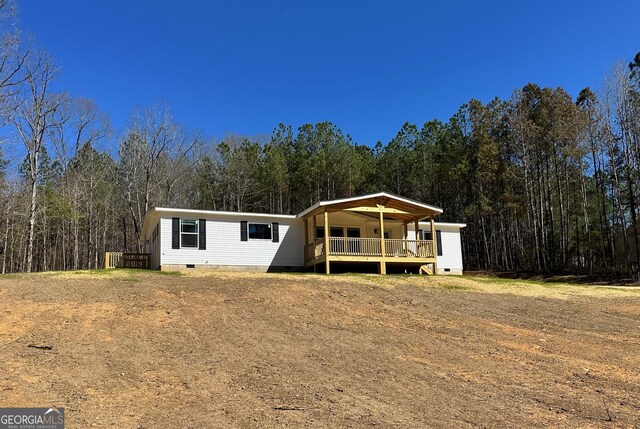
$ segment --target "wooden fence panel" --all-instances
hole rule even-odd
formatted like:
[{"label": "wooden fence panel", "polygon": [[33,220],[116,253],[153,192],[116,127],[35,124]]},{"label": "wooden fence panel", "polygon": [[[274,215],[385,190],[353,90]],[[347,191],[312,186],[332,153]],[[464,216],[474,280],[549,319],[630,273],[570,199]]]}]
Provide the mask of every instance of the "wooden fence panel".
[{"label": "wooden fence panel", "polygon": [[122,257],[123,253],[121,252],[106,252],[105,255],[105,269],[109,269],[118,268],[122,266]]},{"label": "wooden fence panel", "polygon": [[105,269],[122,268],[133,268],[150,269],[150,253],[136,253],[114,252],[105,252]]},{"label": "wooden fence panel", "polygon": [[123,268],[132,268],[149,269],[150,263],[150,253],[123,253],[122,258],[123,262],[122,264]]}]

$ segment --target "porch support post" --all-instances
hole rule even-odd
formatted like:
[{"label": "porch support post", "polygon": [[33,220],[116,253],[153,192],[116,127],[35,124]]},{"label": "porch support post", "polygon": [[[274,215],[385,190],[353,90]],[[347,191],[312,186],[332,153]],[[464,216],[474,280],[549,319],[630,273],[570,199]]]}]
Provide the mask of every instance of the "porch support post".
[{"label": "porch support post", "polygon": [[[317,239],[316,233],[317,229],[317,223],[316,214],[313,214],[313,218],[311,236],[311,243],[315,243],[314,244],[312,253],[314,258],[320,255],[316,255],[317,249],[315,244]],[[316,272],[317,268],[317,264],[314,263],[313,268],[314,273]]]},{"label": "porch support post", "polygon": [[381,241],[381,254],[382,258],[380,264],[380,274],[386,274],[386,262],[384,259],[386,255],[385,243],[384,224],[383,212],[381,210],[379,213],[379,226]]},{"label": "porch support post", "polygon": [[315,242],[317,239],[316,233],[317,229],[317,221],[315,213],[313,216],[313,221],[312,225],[313,227],[312,234],[312,238],[314,238],[310,241]]},{"label": "porch support post", "polygon": [[437,273],[437,245],[436,240],[437,240],[435,228],[434,215],[430,216],[430,222],[431,232],[433,251],[434,259],[433,268],[434,266],[433,274],[436,275]]},{"label": "porch support post", "polygon": [[326,274],[330,274],[329,248],[329,236],[330,232],[328,220],[328,212],[325,206],[324,213],[324,237],[325,259],[325,268]]},{"label": "porch support post", "polygon": [[407,255],[407,251],[409,248],[408,241],[407,243],[408,237],[408,222],[403,222],[403,236],[402,249],[405,255]]},{"label": "porch support post", "polygon": [[418,240],[420,239],[419,234],[419,222],[417,218],[414,222],[415,234],[415,239]]},{"label": "porch support post", "polygon": [[307,260],[312,257],[310,252],[309,254],[307,250],[309,243],[309,232],[308,221],[309,221],[308,217],[304,219],[304,247],[303,252],[304,262],[306,265]]}]

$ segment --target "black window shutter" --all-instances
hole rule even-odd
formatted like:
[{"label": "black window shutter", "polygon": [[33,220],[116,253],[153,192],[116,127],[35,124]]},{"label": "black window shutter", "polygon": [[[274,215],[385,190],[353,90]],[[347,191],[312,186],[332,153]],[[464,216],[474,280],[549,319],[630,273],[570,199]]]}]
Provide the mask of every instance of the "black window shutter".
[{"label": "black window shutter", "polygon": [[241,228],[241,241],[248,241],[248,240],[247,221],[242,221],[240,222]]},{"label": "black window shutter", "polygon": [[180,247],[180,218],[172,218],[172,249],[179,249]]},{"label": "black window shutter", "polygon": [[275,242],[279,242],[279,225],[277,222],[273,222],[275,223],[272,223],[272,241]]},{"label": "black window shutter", "polygon": [[441,232],[440,230],[436,230],[436,236],[437,252],[437,256],[441,256],[443,255],[441,237]]},{"label": "black window shutter", "polygon": [[199,219],[199,249],[202,250],[206,250],[206,219]]}]

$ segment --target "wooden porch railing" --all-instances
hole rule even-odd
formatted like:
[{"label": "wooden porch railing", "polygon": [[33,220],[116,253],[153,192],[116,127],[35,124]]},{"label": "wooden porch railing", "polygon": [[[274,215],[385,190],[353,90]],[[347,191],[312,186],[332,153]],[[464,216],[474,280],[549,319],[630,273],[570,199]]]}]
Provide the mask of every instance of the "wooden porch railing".
[{"label": "wooden porch railing", "polygon": [[324,239],[319,239],[314,242],[306,245],[305,248],[305,262],[316,257],[324,255],[324,249],[325,245],[324,243]]},{"label": "wooden porch railing", "polygon": [[330,237],[329,241],[330,245],[330,254],[333,255],[356,256],[381,256],[381,240],[378,238],[362,238],[340,237]]},{"label": "wooden porch railing", "polygon": [[[329,254],[340,256],[382,256],[381,245],[381,238],[376,238],[329,237]],[[434,258],[434,244],[432,240],[414,240],[392,239],[385,239],[385,256],[392,257]],[[325,255],[324,243],[324,239],[320,239],[305,246],[305,261],[321,256]]]},{"label": "wooden porch railing", "polygon": [[391,239],[386,239],[385,244],[386,256],[398,257],[434,258],[433,245],[433,240],[413,240]]}]

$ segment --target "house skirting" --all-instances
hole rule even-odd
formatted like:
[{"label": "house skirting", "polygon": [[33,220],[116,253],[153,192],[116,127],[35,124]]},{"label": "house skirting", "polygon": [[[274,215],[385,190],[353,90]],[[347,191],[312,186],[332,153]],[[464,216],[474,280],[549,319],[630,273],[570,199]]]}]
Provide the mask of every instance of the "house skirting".
[{"label": "house skirting", "polygon": [[183,271],[185,272],[197,270],[208,271],[233,272],[293,272],[304,271],[304,267],[290,266],[272,266],[250,265],[222,265],[200,264],[165,264],[160,267],[160,271]]},{"label": "house skirting", "polygon": [[442,275],[463,275],[463,270],[461,269],[444,269],[438,268],[437,270],[437,274]]}]

